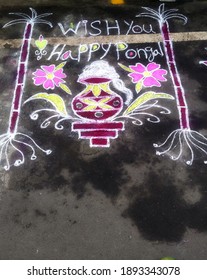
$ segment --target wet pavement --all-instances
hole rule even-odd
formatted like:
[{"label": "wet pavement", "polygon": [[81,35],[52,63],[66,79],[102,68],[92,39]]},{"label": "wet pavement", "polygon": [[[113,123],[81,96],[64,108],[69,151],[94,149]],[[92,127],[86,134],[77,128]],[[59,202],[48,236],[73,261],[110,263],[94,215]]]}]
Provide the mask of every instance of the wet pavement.
[{"label": "wet pavement", "polygon": [[0,3],[1,9],[0,50],[1,103],[0,118],[0,155],[1,159],[0,180],[0,259],[159,259],[168,256],[178,259],[207,259],[207,179],[206,166],[207,156],[206,91],[207,63],[206,1],[179,1],[163,5],[158,1],[138,1],[130,0],[121,5],[114,5],[107,1],[77,1],[58,1],[29,1]]}]

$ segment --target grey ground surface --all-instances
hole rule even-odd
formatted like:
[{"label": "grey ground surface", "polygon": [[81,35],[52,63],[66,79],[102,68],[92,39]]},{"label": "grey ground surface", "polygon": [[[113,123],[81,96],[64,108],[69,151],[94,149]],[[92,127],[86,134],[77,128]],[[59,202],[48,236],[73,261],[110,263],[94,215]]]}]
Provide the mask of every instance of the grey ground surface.
[{"label": "grey ground surface", "polygon": [[[142,126],[136,126],[128,121],[124,132],[119,133],[119,137],[111,142],[110,148],[90,148],[87,140],[78,140],[77,133],[71,133],[71,125],[65,122],[65,130],[57,131],[52,123],[45,129],[40,128],[41,119],[34,121],[28,117],[34,110],[46,104],[36,101],[22,106],[19,131],[29,133],[41,147],[53,149],[52,154],[47,156],[39,151],[36,161],[31,161],[27,155],[25,163],[17,168],[13,166],[6,172],[1,165],[0,178],[0,259],[158,259],[169,256],[179,259],[207,259],[207,167],[203,162],[204,158],[197,158],[191,167],[181,160],[173,161],[168,156],[161,157],[155,154],[153,143],[164,141],[169,133],[178,127],[178,115],[175,102],[163,101],[163,105],[171,109],[172,115],[161,115],[161,122],[156,124],[145,121]],[[207,93],[206,87],[207,67],[198,63],[202,60],[207,60],[207,42],[203,39],[187,42],[182,40],[183,32],[205,32],[207,27],[206,19],[207,9],[207,1],[178,1],[177,3],[167,4],[167,8],[175,8],[188,17],[188,22],[185,26],[178,20],[171,20],[170,29],[172,33],[180,33],[179,41],[174,43],[174,49],[177,65],[186,95],[190,113],[190,121],[193,129],[207,135],[206,111]],[[142,5],[158,9],[159,1],[126,1],[125,5],[115,6],[106,1],[57,1],[38,1],[33,1],[0,1],[1,13],[0,27],[13,18],[8,12],[20,12],[29,13],[29,7],[35,8],[39,13],[52,12],[53,29],[39,26],[35,28],[33,36],[36,40],[41,33],[46,37],[59,38],[57,22],[77,22],[84,19],[90,20],[135,20],[135,15],[141,12]],[[1,41],[0,56],[0,81],[1,85],[0,102],[0,130],[3,134],[7,129],[20,49],[18,44],[13,46],[13,39],[22,39],[24,25],[17,25],[0,30]],[[74,95],[84,89],[77,81],[78,76],[88,62],[85,58],[78,63],[70,60],[64,68],[69,78],[68,84]],[[30,97],[37,90],[32,83],[32,73],[42,63],[48,63],[43,57],[43,62],[36,61],[34,44],[31,48],[25,91],[23,101]],[[161,90],[170,94],[174,94],[172,82],[168,73],[168,81]],[[123,70],[116,68],[122,79],[133,91],[134,87]],[[137,34],[137,42],[131,46],[151,46],[156,47],[157,43],[140,42]],[[105,59],[114,67],[117,62],[112,52]],[[121,57],[120,62],[126,65],[138,63],[136,59],[128,62]],[[165,57],[155,60],[167,69]],[[73,97],[59,93],[65,100],[68,105]],[[159,33],[158,24],[152,21],[156,33]],[[92,58],[91,62],[100,58],[98,54]],[[145,63],[146,59],[142,58],[138,62]]]}]

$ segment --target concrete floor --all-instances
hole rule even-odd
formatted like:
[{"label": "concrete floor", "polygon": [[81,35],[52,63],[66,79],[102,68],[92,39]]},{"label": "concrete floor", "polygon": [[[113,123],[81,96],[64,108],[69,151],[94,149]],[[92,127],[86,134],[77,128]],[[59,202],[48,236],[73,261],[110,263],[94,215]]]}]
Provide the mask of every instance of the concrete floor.
[{"label": "concrete floor", "polygon": [[[178,127],[178,112],[175,102],[163,100],[161,104],[171,109],[171,115],[161,115],[160,123],[155,124],[143,119],[143,126],[135,126],[128,120],[125,125],[125,131],[119,133],[119,137],[111,142],[110,148],[90,148],[87,140],[78,139],[77,133],[71,133],[71,125],[66,122],[64,130],[55,130],[53,121],[45,130],[40,128],[41,121],[45,119],[43,114],[36,122],[28,117],[35,109],[42,108],[46,103],[38,100],[22,106],[18,130],[31,136],[43,148],[49,148],[54,151],[49,155],[39,152],[36,160],[32,162],[27,154],[24,165],[5,171],[1,165],[0,175],[0,259],[155,259],[170,256],[176,259],[207,259],[207,179],[206,166],[202,161],[206,159],[198,156],[190,167],[181,159],[174,161],[167,156],[161,157],[155,154],[153,143],[164,141],[171,131]],[[180,1],[165,5],[169,8],[178,8],[180,12],[188,17],[188,22],[185,26],[178,20],[171,20],[170,25],[172,36],[175,32],[177,37],[174,47],[175,56],[182,83],[185,89],[190,115],[190,122],[193,129],[207,136],[206,111],[206,87],[207,67],[198,62],[207,59],[206,27],[207,1]],[[135,15],[141,12],[141,5],[158,8],[160,1],[126,1],[125,5],[116,6],[104,1],[77,1],[59,1],[56,7],[57,1],[34,1],[0,1],[1,26],[13,18],[8,12],[21,12],[28,13],[28,7],[33,7],[40,13],[52,12],[53,29],[39,25],[32,34],[35,41],[41,33],[50,40],[48,54],[58,42],[65,42],[69,48],[77,48],[77,44],[90,41],[90,36],[86,37],[76,36],[67,38],[61,35],[57,23],[74,23],[86,19],[90,21],[108,19],[111,23],[116,19],[124,26],[123,21],[136,20]],[[16,76],[24,25],[17,25],[0,30],[0,62],[1,92],[0,129],[3,133],[7,131],[9,116]],[[101,41],[115,43],[121,38],[132,48],[149,46],[156,48],[161,40],[157,23],[150,21],[155,32],[151,36],[137,36],[135,41],[130,34],[126,36],[126,25],[121,30],[121,37],[103,35]],[[84,56],[80,61],[69,61],[64,68],[68,76],[68,84],[73,94],[72,96],[59,92],[69,108],[73,97],[84,89],[77,79],[88,62],[88,57]],[[42,64],[48,63],[46,55],[39,62],[36,58],[34,41],[32,42],[23,101],[32,96],[37,90],[32,82],[32,72]],[[134,92],[134,87],[125,71],[117,67],[117,72],[128,87]],[[121,55],[119,62],[126,65],[146,62],[146,58],[128,60]],[[174,91],[172,82],[168,73],[168,80],[161,90],[173,95]],[[114,52],[109,52],[105,59],[113,66],[117,66],[117,58]],[[167,69],[166,58],[162,56],[154,59]],[[99,59],[101,55],[97,51],[89,62]],[[202,38],[192,39],[197,33]],[[50,63],[57,63],[55,59],[51,59]],[[100,40],[98,35],[93,42]],[[16,153],[8,155],[15,158]]]}]

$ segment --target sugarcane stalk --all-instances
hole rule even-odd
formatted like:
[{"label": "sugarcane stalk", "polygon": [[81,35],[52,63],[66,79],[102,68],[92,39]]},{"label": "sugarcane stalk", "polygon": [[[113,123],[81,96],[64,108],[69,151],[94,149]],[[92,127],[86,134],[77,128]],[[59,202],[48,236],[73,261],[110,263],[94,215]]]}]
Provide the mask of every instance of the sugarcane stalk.
[{"label": "sugarcane stalk", "polygon": [[[21,111],[22,101],[26,80],[27,67],[28,65],[30,47],[33,29],[35,23],[42,23],[47,24],[52,27],[51,23],[41,18],[45,17],[52,14],[48,13],[38,15],[34,9],[30,8],[32,15],[31,17],[26,14],[22,13],[10,13],[20,17],[19,19],[13,20],[4,25],[3,28],[11,26],[17,24],[22,23],[26,24],[24,30],[23,40],[22,42],[18,64],[17,72],[13,97],[10,113],[9,122],[7,133],[0,135],[0,162],[5,162],[4,168],[9,171],[11,165],[18,166],[25,162],[25,157],[24,152],[21,147],[23,146],[30,149],[32,153],[30,159],[34,161],[37,157],[35,152],[35,148],[37,148],[46,154],[50,154],[52,150],[45,150],[40,147],[31,137],[25,134],[18,131],[18,125]],[[14,150],[18,155],[15,161],[10,160],[9,155]]]},{"label": "sugarcane stalk", "polygon": [[[145,7],[146,12],[140,14],[136,17],[146,17],[154,19],[158,21],[163,41],[166,59],[173,84],[175,93],[177,107],[179,115],[180,127],[172,132],[170,134],[164,142],[160,144],[154,144],[154,147],[157,148],[156,155],[163,155],[168,154],[172,160],[178,160],[182,158],[188,165],[192,165],[192,164],[195,159],[195,151],[199,153],[201,157],[207,157],[207,138],[200,133],[196,131],[191,129],[189,121],[189,115],[188,108],[185,95],[185,91],[182,85],[179,73],[177,69],[176,62],[174,55],[173,44],[170,35],[168,20],[173,18],[182,19],[186,24],[187,18],[183,15],[176,12],[179,10],[175,9],[165,10],[165,4],[161,4],[157,10]],[[203,160],[204,163],[207,164],[207,160]]]},{"label": "sugarcane stalk", "polygon": [[171,40],[170,37],[169,25],[167,21],[160,21],[159,24],[164,46],[165,54],[169,70],[173,83],[174,87],[177,106],[178,111],[179,115],[180,127],[182,129],[190,129],[188,108],[185,95],[185,91],[182,85],[181,81],[176,65],[175,57],[174,56],[173,45]]},{"label": "sugarcane stalk", "polygon": [[8,133],[11,134],[15,134],[17,131],[19,121],[22,98],[24,90],[25,84],[26,74],[29,56],[29,53],[31,40],[34,24],[28,23],[27,23],[25,27],[22,46],[21,47],[20,56],[18,64],[18,68],[17,72],[16,81],[12,104],[10,115]]}]

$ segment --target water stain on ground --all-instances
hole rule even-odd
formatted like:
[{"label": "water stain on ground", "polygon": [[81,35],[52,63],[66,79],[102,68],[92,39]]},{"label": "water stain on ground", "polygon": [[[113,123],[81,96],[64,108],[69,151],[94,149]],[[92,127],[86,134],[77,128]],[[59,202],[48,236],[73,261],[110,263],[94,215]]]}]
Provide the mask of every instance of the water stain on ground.
[{"label": "water stain on ground", "polygon": [[202,186],[199,190],[199,196],[195,203],[189,203],[184,199],[182,189],[178,190],[177,186],[173,184],[173,171],[169,176],[168,180],[166,180],[167,173],[162,176],[157,176],[159,175],[153,172],[148,174],[148,179],[143,183],[142,187],[144,190],[139,193],[140,187],[133,186],[136,190],[137,194],[128,208],[122,215],[126,218],[130,218],[142,234],[144,238],[153,241],[176,242],[181,241],[185,233],[187,228],[192,228],[202,232],[207,231],[207,189],[205,185],[207,178],[206,174],[201,174],[197,170],[197,176],[195,177],[195,170],[193,167],[193,172],[189,170],[189,184],[188,188],[193,187],[193,184],[200,184]]},{"label": "water stain on ground", "polygon": [[176,242],[182,239],[186,229],[187,219],[187,211],[188,207],[184,200],[182,200],[180,194],[176,190],[175,186],[169,182],[163,184],[163,178],[159,176],[153,172],[148,174],[148,179],[144,183],[142,187],[145,189],[146,194],[139,196],[139,192],[136,197],[125,212],[124,215],[126,217],[130,217],[139,230],[146,239],[154,241],[158,240],[161,241]]}]

